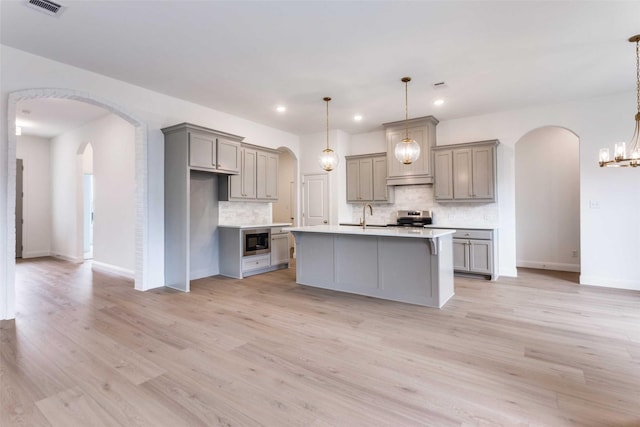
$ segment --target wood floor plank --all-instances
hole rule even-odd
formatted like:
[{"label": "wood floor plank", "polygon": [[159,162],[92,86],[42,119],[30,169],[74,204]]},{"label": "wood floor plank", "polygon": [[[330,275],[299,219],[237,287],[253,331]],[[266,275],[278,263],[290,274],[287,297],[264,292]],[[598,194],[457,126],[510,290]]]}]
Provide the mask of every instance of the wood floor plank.
[{"label": "wood floor plank", "polygon": [[456,296],[441,310],[296,285],[294,269],[281,270],[240,280],[213,276],[192,282],[190,294],[164,289],[138,293],[129,279],[91,268],[90,263],[70,264],[50,257],[17,263],[17,321],[0,323],[0,426],[114,425],[135,426],[315,426],[640,426],[640,292],[578,286],[576,274],[521,269],[519,278],[506,278],[493,282],[456,277]]}]

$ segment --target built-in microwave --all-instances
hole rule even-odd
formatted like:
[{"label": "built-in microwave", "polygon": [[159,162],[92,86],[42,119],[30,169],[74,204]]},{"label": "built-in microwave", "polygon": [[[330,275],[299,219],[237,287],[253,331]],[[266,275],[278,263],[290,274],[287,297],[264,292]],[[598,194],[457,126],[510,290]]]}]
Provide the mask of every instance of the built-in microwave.
[{"label": "built-in microwave", "polygon": [[270,229],[248,229],[242,231],[243,251],[243,256],[247,256],[268,253],[270,252]]}]

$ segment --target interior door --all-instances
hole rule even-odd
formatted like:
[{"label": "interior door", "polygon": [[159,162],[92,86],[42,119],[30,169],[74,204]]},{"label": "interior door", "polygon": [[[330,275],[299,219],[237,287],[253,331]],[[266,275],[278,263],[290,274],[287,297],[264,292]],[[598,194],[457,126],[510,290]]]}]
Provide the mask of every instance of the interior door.
[{"label": "interior door", "polygon": [[16,239],[15,258],[22,258],[23,238],[22,240],[23,230],[23,159],[16,159],[16,200],[15,219]]},{"label": "interior door", "polygon": [[307,226],[328,224],[329,220],[328,179],[328,174],[311,174],[307,175],[303,175],[303,225]]}]

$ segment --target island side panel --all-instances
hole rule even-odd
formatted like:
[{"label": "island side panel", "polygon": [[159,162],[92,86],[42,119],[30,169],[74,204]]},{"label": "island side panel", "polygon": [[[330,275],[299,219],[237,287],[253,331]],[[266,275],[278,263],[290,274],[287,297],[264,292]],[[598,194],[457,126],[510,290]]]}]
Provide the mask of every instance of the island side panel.
[{"label": "island side panel", "polygon": [[317,233],[293,232],[296,243],[296,249],[297,253],[296,262],[296,282],[299,284],[335,289],[334,252],[334,235]]},{"label": "island side panel", "polygon": [[410,303],[437,307],[437,298],[434,289],[439,284],[433,281],[432,268],[433,261],[437,262],[438,256],[431,254],[429,239],[391,238],[380,238],[379,243],[380,297]]},{"label": "island side panel", "polygon": [[439,308],[443,307],[450,298],[454,296],[453,256],[453,242],[452,235],[446,235],[438,238],[437,246],[438,248],[438,256],[432,256],[432,279],[433,283],[438,283],[438,287],[434,287],[434,291],[438,293],[435,295],[437,302]]},{"label": "island side panel", "polygon": [[219,227],[220,245],[220,274],[225,276],[239,279],[243,279],[242,270],[242,244],[241,240],[242,234],[242,230],[238,228],[233,228]]}]

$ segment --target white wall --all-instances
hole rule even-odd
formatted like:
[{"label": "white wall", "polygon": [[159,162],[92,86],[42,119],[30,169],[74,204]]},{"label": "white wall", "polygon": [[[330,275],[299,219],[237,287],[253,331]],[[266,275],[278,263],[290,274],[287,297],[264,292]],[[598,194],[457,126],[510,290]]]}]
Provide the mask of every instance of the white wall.
[{"label": "white wall", "polygon": [[132,276],[134,272],[135,262],[135,205],[134,148],[135,136],[133,126],[112,113],[104,117],[62,134],[52,139],[52,185],[53,189],[52,206],[52,250],[54,254],[79,262],[83,259],[83,247],[81,237],[83,218],[82,200],[83,192],[82,176],[86,167],[83,154],[86,143],[90,143],[93,149],[94,201],[94,261],[121,271]]},{"label": "white wall", "polygon": [[23,179],[24,190],[23,209],[23,258],[30,258],[50,255],[51,247],[51,203],[50,140],[34,136],[23,135],[17,138],[16,157],[23,159],[24,172]]},{"label": "white wall", "polygon": [[635,109],[635,93],[629,92],[568,103],[548,105],[440,122],[437,128],[437,145],[492,139],[499,139],[498,160],[499,234],[500,268],[502,276],[516,274],[515,171],[514,144],[531,130],[547,126],[559,126],[570,130],[578,136],[580,141],[580,200],[581,284],[616,287],[640,290],[640,278],[637,274],[637,267],[640,263],[640,198],[636,197],[640,180],[637,169],[631,168],[608,169],[598,167],[598,148],[611,145],[616,141],[628,141],[633,131],[633,113]]},{"label": "white wall", "polygon": [[[27,53],[0,44],[0,61],[2,68],[0,75],[0,91],[3,101],[0,106],[0,200],[8,202],[2,206],[12,206],[9,200],[8,177],[15,172],[9,167],[8,156],[14,156],[8,149],[8,131],[10,127],[8,121],[7,101],[9,93],[30,88],[66,88],[87,93],[120,106],[122,110],[142,121],[147,126],[147,138],[148,196],[146,202],[148,215],[146,219],[147,237],[143,244],[148,251],[149,276],[147,288],[164,285],[164,186],[163,182],[164,144],[161,129],[184,121],[242,136],[253,143],[272,148],[287,147],[299,158],[299,140],[298,136],[218,111],[149,90],[95,73]],[[12,318],[14,314],[14,284],[13,250],[10,245],[0,245],[0,318]],[[0,211],[0,242],[13,242],[11,228],[8,221],[13,219],[9,208]]]},{"label": "white wall", "polygon": [[580,246],[579,153],[579,142],[577,137],[565,129],[557,127],[546,127],[532,131],[519,140],[515,147],[515,165],[517,266],[568,271],[580,271],[579,250]]}]

